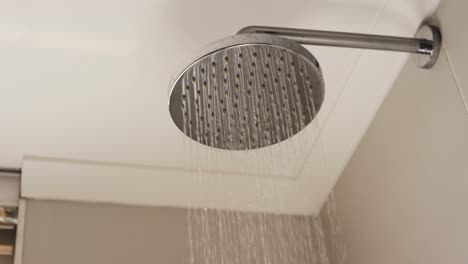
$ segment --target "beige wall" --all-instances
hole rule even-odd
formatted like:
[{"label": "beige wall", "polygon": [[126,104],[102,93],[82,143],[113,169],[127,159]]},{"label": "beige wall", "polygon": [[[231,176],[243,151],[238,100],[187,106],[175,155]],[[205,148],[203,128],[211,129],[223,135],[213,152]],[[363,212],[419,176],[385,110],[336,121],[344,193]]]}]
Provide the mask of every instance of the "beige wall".
[{"label": "beige wall", "polygon": [[12,264],[13,262],[13,258],[8,256],[0,256],[0,264]]},{"label": "beige wall", "polygon": [[[190,250],[189,243],[188,210],[171,208],[151,208],[98,204],[29,200],[27,206],[23,258],[23,264],[99,264],[103,263],[122,264],[126,263],[151,264],[157,263],[174,264],[189,263]],[[267,260],[272,264],[292,263],[297,264],[335,264],[341,258],[328,258],[326,247],[342,247],[336,240],[324,242],[324,235],[328,238],[335,233],[335,225],[327,225],[322,229],[322,221],[329,222],[334,220],[334,212],[327,202],[320,222],[317,217],[267,215],[225,212],[211,212],[199,214],[206,211],[200,210],[190,216],[192,227],[191,235],[197,239],[193,244],[195,251],[195,263],[221,263],[221,259],[230,263],[257,264],[259,260]]]},{"label": "beige wall", "polygon": [[39,201],[28,201],[25,228],[25,238],[23,256],[23,264],[84,264],[119,264],[136,263],[140,264],[149,263],[185,263],[188,258],[186,211],[181,209],[161,208],[159,209],[78,203]]},{"label": "beige wall", "polygon": [[[458,87],[457,83],[460,73],[466,79],[468,75],[466,69],[453,73],[444,52],[433,70],[428,71],[417,69],[411,61],[407,63],[340,179],[335,188],[338,212],[343,224],[345,241],[348,248],[348,264],[425,263],[468,263],[468,114],[463,103],[461,92],[468,87]],[[465,22],[468,2],[461,1],[442,1],[440,17],[443,25],[457,26],[446,21],[461,19],[453,16],[462,15]],[[457,30],[442,28],[446,38],[455,43],[457,39],[468,44],[468,32],[459,26]],[[467,53],[463,50],[449,50],[450,58],[465,57]],[[454,67],[468,66],[468,59],[459,62]],[[458,8],[464,11],[451,12]]]},{"label": "beige wall", "polygon": [[468,110],[468,52],[466,52],[468,41],[468,33],[466,30],[467,21],[468,1],[462,0],[442,0],[437,12],[437,16],[443,30],[444,44],[444,48],[446,49],[450,63],[464,101],[465,106]]},{"label": "beige wall", "polygon": [[[14,174],[6,173],[0,173],[0,206],[11,206],[13,207],[18,205],[19,193],[19,179],[18,175]],[[11,238],[12,232],[7,232],[0,230],[0,244],[11,244],[13,239]],[[13,264],[13,258],[9,256],[0,256],[0,264]]]}]

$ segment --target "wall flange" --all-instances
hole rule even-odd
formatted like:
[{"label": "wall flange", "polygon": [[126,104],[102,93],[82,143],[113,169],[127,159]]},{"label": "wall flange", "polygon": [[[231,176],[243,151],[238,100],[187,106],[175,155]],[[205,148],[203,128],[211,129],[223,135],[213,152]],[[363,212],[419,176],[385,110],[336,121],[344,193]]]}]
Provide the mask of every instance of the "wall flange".
[{"label": "wall flange", "polygon": [[422,25],[417,32],[415,36],[418,38],[430,40],[432,44],[431,50],[431,54],[427,55],[419,54],[412,55],[417,66],[421,68],[428,69],[432,68],[438,60],[441,48],[442,42],[441,32],[438,27],[430,25]]}]

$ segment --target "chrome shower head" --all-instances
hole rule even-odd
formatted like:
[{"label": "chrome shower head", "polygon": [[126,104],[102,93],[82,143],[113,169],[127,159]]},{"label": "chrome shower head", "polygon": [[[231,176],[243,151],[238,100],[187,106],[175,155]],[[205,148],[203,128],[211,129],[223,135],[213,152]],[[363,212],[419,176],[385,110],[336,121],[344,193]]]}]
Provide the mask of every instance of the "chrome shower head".
[{"label": "chrome shower head", "polygon": [[319,64],[315,58],[307,49],[293,41],[282,37],[269,34],[240,34],[216,42],[179,73],[173,83],[170,95],[169,110],[172,118],[179,129],[187,136],[205,145],[221,149],[242,150],[261,148],[281,142],[293,136],[303,129],[314,119],[322,104],[324,97],[324,84]]},{"label": "chrome shower head", "polygon": [[418,55],[418,67],[431,68],[437,61],[441,46],[441,32],[436,26],[423,25],[418,34],[424,33],[424,39],[312,30],[255,26],[243,28],[237,35],[219,41],[211,45],[180,72],[172,83],[169,104],[169,111],[174,122],[183,133],[192,139],[205,145],[221,149],[244,150],[266,147],[283,141],[293,136],[310,124],[321,108],[324,98],[324,84],[319,64],[313,55],[300,44],[370,49],[413,53]]}]

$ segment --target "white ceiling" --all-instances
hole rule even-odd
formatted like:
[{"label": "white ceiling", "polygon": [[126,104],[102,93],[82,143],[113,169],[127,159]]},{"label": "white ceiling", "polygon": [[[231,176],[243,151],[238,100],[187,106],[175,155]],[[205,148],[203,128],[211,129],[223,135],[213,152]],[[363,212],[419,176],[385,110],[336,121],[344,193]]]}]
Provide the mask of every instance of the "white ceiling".
[{"label": "white ceiling", "polygon": [[0,1],[0,124],[0,166],[24,166],[22,193],[25,197],[110,202],[162,206],[190,206],[305,214],[317,213],[405,61],[406,54],[321,47],[308,47],[322,64],[326,87],[325,102],[316,122],[290,142],[255,152],[238,152],[214,151],[187,140],[172,122],[167,109],[169,81],[179,66],[209,42],[233,34],[246,25],[262,25],[412,36],[419,24],[439,3],[435,0],[343,0],[317,1],[295,0],[285,1],[257,0],[219,1],[119,0],[67,1],[46,0],[42,1]]}]

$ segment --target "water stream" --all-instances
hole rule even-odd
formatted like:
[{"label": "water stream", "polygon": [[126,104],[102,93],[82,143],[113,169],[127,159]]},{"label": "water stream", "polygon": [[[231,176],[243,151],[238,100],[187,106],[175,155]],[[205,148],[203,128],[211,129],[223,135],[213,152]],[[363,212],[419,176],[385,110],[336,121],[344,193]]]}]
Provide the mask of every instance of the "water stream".
[{"label": "water stream", "polygon": [[337,220],[334,202],[332,197],[324,207],[320,217],[312,216],[301,216],[253,213],[204,209],[190,209],[188,220],[189,224],[189,243],[191,251],[191,263],[254,264],[282,264],[286,263],[295,264],[339,264],[344,263],[346,253],[345,248],[340,238],[341,234],[341,228]]},{"label": "water stream", "polygon": [[[247,172],[251,166],[261,171],[267,171],[274,159],[272,152],[259,156],[248,153],[243,149],[254,149],[275,144],[293,136],[299,137],[299,144],[281,143],[278,147],[286,153],[284,163],[307,153],[300,149],[302,135],[295,135],[311,122],[316,114],[313,98],[313,83],[307,74],[309,65],[304,61],[279,48],[262,48],[244,47],[226,51],[220,55],[210,57],[190,68],[182,81],[182,93],[183,131],[189,137],[205,145],[234,151],[243,151],[248,155],[254,155],[255,164],[238,159],[238,155],[232,154],[232,162],[237,162]],[[289,264],[337,264],[344,263],[346,252],[339,238],[341,229],[337,218],[333,195],[329,200],[322,210],[321,216],[306,216],[191,208],[188,214],[189,235],[188,242],[191,251],[190,264],[218,264]],[[271,181],[271,186],[261,186],[266,181],[257,181],[258,200],[275,199],[279,205],[284,201],[278,193],[275,181]],[[206,164],[192,164],[202,184],[210,184],[203,175],[202,169]],[[217,155],[215,148],[207,159],[216,163]],[[190,146],[193,160],[199,160],[195,148]],[[219,181],[224,176],[219,175]]]}]

